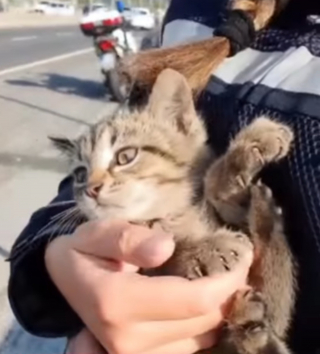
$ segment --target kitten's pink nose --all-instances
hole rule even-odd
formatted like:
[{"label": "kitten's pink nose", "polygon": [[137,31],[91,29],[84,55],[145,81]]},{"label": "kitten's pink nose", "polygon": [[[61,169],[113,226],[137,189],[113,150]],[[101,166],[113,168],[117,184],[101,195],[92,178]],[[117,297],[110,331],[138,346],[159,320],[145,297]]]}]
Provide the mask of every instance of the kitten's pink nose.
[{"label": "kitten's pink nose", "polygon": [[89,186],[86,190],[86,194],[90,197],[94,199],[96,199],[98,196],[101,189],[103,185],[104,184],[97,184]]}]

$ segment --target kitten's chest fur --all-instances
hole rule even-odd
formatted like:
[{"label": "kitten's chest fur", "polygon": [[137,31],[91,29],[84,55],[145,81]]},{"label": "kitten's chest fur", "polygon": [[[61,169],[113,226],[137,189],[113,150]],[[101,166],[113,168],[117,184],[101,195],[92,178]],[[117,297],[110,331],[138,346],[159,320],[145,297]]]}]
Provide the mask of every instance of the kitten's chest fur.
[{"label": "kitten's chest fur", "polygon": [[[217,158],[213,150],[208,146],[203,146],[190,164],[183,183],[185,184],[184,193],[178,193],[180,201],[177,204],[177,209],[171,214],[166,215],[165,217],[153,220],[145,220],[136,223],[152,227],[157,226],[174,236],[175,240],[179,242],[185,240],[199,242],[203,239],[212,235],[212,232],[224,225],[215,210],[206,197],[204,190],[204,177],[209,167]],[[168,203],[175,199],[175,195],[171,196],[167,195]]]},{"label": "kitten's chest fur", "polygon": [[[199,261],[204,262],[208,261],[206,265],[210,265],[210,255],[213,249],[206,249],[205,244],[207,240],[212,238],[216,230],[223,228],[223,223],[214,209],[209,203],[202,192],[199,192],[199,186],[194,181],[194,173],[189,182],[192,187],[192,193],[186,197],[184,208],[174,214],[161,219],[144,222],[143,224],[154,229],[159,228],[173,236],[176,245],[174,253],[170,259],[161,266],[155,269],[142,270],[142,274],[153,275],[174,275],[192,279],[203,276],[209,275],[209,271],[199,271]],[[198,253],[201,249],[201,255]]]}]

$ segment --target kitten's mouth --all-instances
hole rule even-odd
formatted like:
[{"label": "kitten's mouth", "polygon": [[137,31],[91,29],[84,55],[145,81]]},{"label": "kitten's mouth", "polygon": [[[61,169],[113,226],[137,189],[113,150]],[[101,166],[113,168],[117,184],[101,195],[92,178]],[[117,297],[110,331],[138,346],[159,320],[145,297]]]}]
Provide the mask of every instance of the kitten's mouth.
[{"label": "kitten's mouth", "polygon": [[108,200],[104,201],[102,201],[98,199],[93,198],[86,195],[82,195],[81,197],[83,200],[87,200],[86,199],[90,201],[90,203],[93,203],[94,207],[105,208],[113,208],[122,209],[123,207],[123,205],[115,203],[109,202]]},{"label": "kitten's mouth", "polygon": [[98,206],[102,208],[108,208],[123,209],[123,206],[119,204],[110,203],[106,204],[97,203],[97,207]]}]

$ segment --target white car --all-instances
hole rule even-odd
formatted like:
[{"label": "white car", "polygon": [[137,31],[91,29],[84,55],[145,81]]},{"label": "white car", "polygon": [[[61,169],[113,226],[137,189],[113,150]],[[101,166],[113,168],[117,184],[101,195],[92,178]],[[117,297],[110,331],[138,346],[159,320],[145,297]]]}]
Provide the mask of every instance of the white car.
[{"label": "white car", "polygon": [[122,15],[126,21],[130,22],[131,16],[131,8],[129,7],[124,7],[124,12],[123,10]]},{"label": "white car", "polygon": [[149,30],[155,27],[155,19],[153,15],[148,8],[141,8],[135,7],[137,8],[132,8],[126,12],[124,13],[124,17],[128,20],[132,27],[139,29],[144,29]]},{"label": "white car", "polygon": [[55,1],[42,1],[35,5],[35,6],[33,10],[36,12],[41,13],[48,15],[54,15],[71,16],[75,14],[75,8],[70,3]]},{"label": "white car", "polygon": [[49,5],[49,2],[45,1],[41,1],[35,5],[33,9],[34,12],[43,13],[44,13]]},{"label": "white car", "polygon": [[83,15],[88,15],[90,13],[100,11],[108,11],[108,8],[102,3],[94,3],[90,5],[85,5],[83,8]]}]

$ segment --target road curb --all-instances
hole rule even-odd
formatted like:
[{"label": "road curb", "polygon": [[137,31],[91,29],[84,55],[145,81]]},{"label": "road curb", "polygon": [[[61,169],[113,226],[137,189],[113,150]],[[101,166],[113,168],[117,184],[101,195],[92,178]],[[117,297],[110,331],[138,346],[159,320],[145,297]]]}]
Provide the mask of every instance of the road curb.
[{"label": "road curb", "polygon": [[54,16],[40,17],[46,15],[22,14],[10,14],[0,14],[0,29],[12,29],[24,27],[33,28],[41,27],[68,26],[77,26],[79,23],[79,16],[73,16],[70,18],[63,18]]}]

